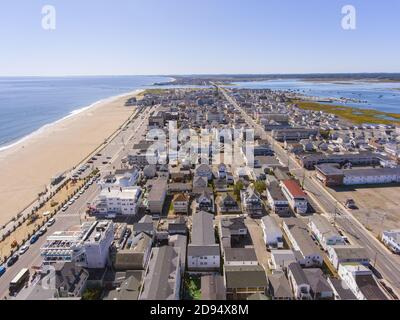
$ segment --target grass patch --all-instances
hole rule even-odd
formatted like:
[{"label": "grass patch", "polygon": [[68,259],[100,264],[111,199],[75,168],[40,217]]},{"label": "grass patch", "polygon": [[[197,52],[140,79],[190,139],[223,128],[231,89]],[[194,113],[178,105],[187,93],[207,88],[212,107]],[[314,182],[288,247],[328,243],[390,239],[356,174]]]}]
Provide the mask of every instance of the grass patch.
[{"label": "grass patch", "polygon": [[[393,113],[389,113],[381,111],[369,109],[361,109],[345,106],[334,105],[330,105],[314,102],[295,100],[291,101],[296,104],[298,108],[306,110],[318,111],[322,111],[333,114],[337,116],[347,120],[355,124],[371,123],[376,124],[400,124],[400,114]],[[391,119],[384,119],[386,118],[393,118]]]},{"label": "grass patch", "polygon": [[187,300],[200,300],[201,298],[201,280],[200,276],[194,276],[188,275],[185,277],[184,284],[184,299]]}]

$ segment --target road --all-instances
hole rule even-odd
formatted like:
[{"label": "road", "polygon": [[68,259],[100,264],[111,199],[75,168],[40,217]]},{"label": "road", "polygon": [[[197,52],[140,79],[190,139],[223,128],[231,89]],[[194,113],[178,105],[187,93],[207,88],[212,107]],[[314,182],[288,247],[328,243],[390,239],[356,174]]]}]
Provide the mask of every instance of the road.
[{"label": "road", "polygon": [[[92,202],[99,193],[101,189],[94,183],[64,212],[61,211],[55,215],[56,223],[50,227],[44,236],[40,237],[36,243],[30,246],[29,250],[21,256],[17,262],[12,266],[7,268],[6,273],[0,277],[0,300],[9,295],[8,294],[9,283],[17,274],[22,268],[29,268],[33,274],[32,269],[41,265],[40,248],[46,241],[46,237],[56,231],[60,231],[67,230],[73,226],[81,224],[85,219],[85,212],[88,203]],[[141,110],[134,116],[131,123],[127,125],[113,137],[103,148],[99,148],[96,154],[100,152],[103,155],[99,157],[92,163],[92,168],[98,167],[102,178],[115,168],[120,168],[122,164],[121,159],[129,152],[129,148],[140,141],[147,128],[148,120],[150,113],[159,107],[152,107],[143,111]],[[107,164],[103,165],[102,161],[107,161]]]},{"label": "road", "polygon": [[229,103],[233,105],[243,116],[249,125],[253,126],[257,132],[260,132],[263,139],[268,139],[281,163],[288,164],[289,168],[296,178],[303,182],[303,187],[308,194],[319,206],[324,214],[328,216],[330,220],[335,222],[336,226],[352,239],[354,243],[364,247],[367,251],[372,265],[392,288],[400,297],[400,264],[399,257],[393,254],[360,223],[342,204],[338,203],[336,199],[318,182],[313,179],[311,174],[301,167],[293,156],[288,154],[261,126],[254,121],[223,88],[217,86]]}]

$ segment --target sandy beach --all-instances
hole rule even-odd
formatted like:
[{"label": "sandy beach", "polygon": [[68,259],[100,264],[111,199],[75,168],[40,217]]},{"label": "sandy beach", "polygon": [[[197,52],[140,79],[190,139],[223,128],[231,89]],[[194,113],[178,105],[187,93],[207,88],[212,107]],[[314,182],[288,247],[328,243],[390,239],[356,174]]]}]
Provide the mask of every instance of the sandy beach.
[{"label": "sandy beach", "polygon": [[12,147],[0,152],[0,175],[1,179],[0,190],[0,201],[1,205],[0,220],[0,225],[7,222],[36,198],[38,193],[44,190],[45,186],[49,184],[51,178],[57,174],[70,169],[75,166],[99,146],[133,114],[135,108],[124,106],[126,100],[130,97],[137,95],[139,91],[101,101],[91,107],[58,122],[43,128],[31,136]]}]

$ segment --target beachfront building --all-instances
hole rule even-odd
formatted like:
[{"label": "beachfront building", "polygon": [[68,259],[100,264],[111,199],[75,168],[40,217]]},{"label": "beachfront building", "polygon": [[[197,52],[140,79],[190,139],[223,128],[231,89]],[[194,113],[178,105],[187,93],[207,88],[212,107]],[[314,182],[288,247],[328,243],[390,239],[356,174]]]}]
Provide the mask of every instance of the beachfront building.
[{"label": "beachfront building", "polygon": [[113,189],[109,188],[103,189],[93,203],[91,207],[92,211],[95,215],[98,215],[110,217],[130,215],[135,215],[141,202],[142,198],[142,189],[139,187],[132,187],[128,188]]},{"label": "beachfront building", "polygon": [[54,232],[51,236],[47,237],[45,244],[40,249],[44,264],[53,264],[59,262],[75,262],[76,266],[81,266],[87,268],[104,268],[108,262],[109,254],[109,250],[114,239],[114,225],[111,221],[103,220],[104,221],[86,222],[79,226],[66,231],[60,231]]},{"label": "beachfront building", "polygon": [[123,170],[116,170],[115,173],[106,176],[98,183],[101,189],[110,188],[114,188],[118,189],[123,188],[127,188],[135,186],[139,180],[140,174],[139,170],[136,168],[131,169]]}]

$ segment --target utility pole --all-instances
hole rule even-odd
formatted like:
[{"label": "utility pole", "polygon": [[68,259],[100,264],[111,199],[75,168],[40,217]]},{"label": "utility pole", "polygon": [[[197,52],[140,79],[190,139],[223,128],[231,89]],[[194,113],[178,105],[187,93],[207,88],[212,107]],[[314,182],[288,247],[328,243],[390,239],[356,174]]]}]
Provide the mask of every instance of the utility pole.
[{"label": "utility pole", "polygon": [[335,203],[334,218],[334,226],[336,226],[336,222],[337,212],[337,206],[338,202],[337,199]]}]

